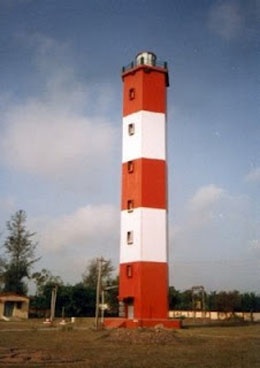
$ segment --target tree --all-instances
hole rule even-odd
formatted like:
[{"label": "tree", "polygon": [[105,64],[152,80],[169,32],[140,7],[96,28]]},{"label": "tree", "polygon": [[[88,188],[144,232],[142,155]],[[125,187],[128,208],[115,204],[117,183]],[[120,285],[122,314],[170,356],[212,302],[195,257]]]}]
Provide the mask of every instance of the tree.
[{"label": "tree", "polygon": [[181,292],[177,290],[172,286],[170,286],[169,289],[169,307],[171,310],[176,309],[180,309],[181,299]]},{"label": "tree", "polygon": [[118,314],[118,310],[119,306],[118,301],[119,276],[116,276],[114,279],[110,280],[109,285],[108,284],[105,288],[104,286],[104,295],[105,303],[108,304],[108,310],[106,310],[106,315],[113,316],[117,316]]},{"label": "tree", "polygon": [[64,283],[63,282],[60,276],[54,276],[50,271],[46,269],[42,269],[41,271],[34,272],[31,277],[34,281],[36,286],[36,295],[42,295],[46,285],[50,285],[52,287],[56,285],[61,285]]},{"label": "tree", "polygon": [[248,292],[241,295],[241,308],[243,311],[250,312],[259,312],[260,310],[260,296],[255,294],[254,292]]},{"label": "tree", "polygon": [[[82,276],[83,283],[88,287],[91,288],[96,289],[97,284],[98,272],[98,263],[96,259],[91,259],[93,260],[90,260],[87,266],[85,271]],[[101,276],[102,274],[102,284],[105,285],[110,284],[112,281],[112,274],[114,270],[111,259],[110,260],[102,262]]]},{"label": "tree", "polygon": [[216,296],[216,304],[217,310],[224,312],[233,312],[240,311],[241,309],[241,297],[238,291],[235,290],[230,292],[220,291]]},{"label": "tree", "polygon": [[105,313],[112,315],[117,315],[118,311],[118,302],[117,298],[118,294],[118,277],[113,277],[114,268],[111,260],[106,261],[102,259],[99,260],[91,259],[88,264],[85,271],[82,276],[83,283],[87,288],[89,296],[93,295],[96,299],[97,284],[100,264],[101,266],[101,274],[100,291],[104,299],[105,303],[109,305],[109,309]]},{"label": "tree", "polygon": [[186,290],[182,292],[180,296],[180,302],[179,306],[180,310],[192,310],[192,290]]},{"label": "tree", "polygon": [[3,258],[1,256],[0,259],[0,290],[1,292],[4,286],[4,275],[5,263]]},{"label": "tree", "polygon": [[207,302],[207,309],[211,311],[217,311],[218,307],[217,306],[217,291],[212,291],[206,296]]},{"label": "tree", "polygon": [[61,316],[63,311],[64,311],[66,317],[73,317],[71,316],[80,317],[86,316],[89,317],[93,317],[95,313],[95,291],[86,287],[83,283],[79,283],[73,286],[71,285],[64,285],[59,288],[57,295],[56,312],[57,316]]},{"label": "tree", "polygon": [[42,269],[41,271],[38,271],[32,274],[31,278],[33,279],[36,285],[36,295],[30,297],[30,304],[31,316],[36,317],[49,317],[51,312],[50,313],[51,305],[52,293],[54,288],[57,288],[58,294],[59,295],[61,289],[64,285],[62,280],[60,276],[54,276],[50,271],[46,269]]},{"label": "tree", "polygon": [[26,294],[27,290],[27,286],[25,280],[30,278],[30,274],[33,264],[39,260],[39,258],[35,258],[35,251],[37,244],[32,239],[35,234],[30,232],[26,229],[26,214],[23,210],[19,210],[13,215],[6,225],[9,233],[3,245],[5,252],[5,256],[1,260],[1,280],[4,286],[2,291],[10,292],[14,292],[18,294]]}]

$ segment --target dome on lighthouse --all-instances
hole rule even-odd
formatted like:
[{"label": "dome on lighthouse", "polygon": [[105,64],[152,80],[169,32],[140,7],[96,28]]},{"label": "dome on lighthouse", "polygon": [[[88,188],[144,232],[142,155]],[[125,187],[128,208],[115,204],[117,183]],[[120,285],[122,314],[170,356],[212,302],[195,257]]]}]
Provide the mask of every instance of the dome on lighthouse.
[{"label": "dome on lighthouse", "polygon": [[137,53],[136,60],[136,65],[148,65],[155,66],[156,64],[156,55],[154,53],[150,52],[142,52],[138,54]]}]

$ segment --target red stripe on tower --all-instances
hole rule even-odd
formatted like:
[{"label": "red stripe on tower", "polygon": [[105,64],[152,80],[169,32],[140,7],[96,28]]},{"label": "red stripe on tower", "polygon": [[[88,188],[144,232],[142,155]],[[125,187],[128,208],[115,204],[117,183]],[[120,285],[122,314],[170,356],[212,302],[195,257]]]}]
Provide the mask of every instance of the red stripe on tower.
[{"label": "red stripe on tower", "polygon": [[166,152],[166,113],[167,87],[169,86],[167,64],[157,62],[155,54],[148,52],[144,52],[137,55],[135,61],[123,69],[122,75],[123,85],[123,148],[122,171],[121,218],[120,265],[119,291],[120,314],[128,319],[139,320],[151,320],[168,319],[168,304],[167,219],[167,175]]}]

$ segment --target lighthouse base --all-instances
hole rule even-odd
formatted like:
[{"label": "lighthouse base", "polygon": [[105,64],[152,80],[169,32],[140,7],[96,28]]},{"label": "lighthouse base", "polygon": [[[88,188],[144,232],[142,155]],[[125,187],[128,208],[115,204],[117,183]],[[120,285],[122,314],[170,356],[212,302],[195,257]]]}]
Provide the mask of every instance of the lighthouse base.
[{"label": "lighthouse base", "polygon": [[182,321],[178,319],[132,319],[134,320],[122,318],[106,318],[104,321],[104,326],[109,329],[118,328],[126,328],[130,329],[141,328],[159,328],[178,329],[182,328]]}]

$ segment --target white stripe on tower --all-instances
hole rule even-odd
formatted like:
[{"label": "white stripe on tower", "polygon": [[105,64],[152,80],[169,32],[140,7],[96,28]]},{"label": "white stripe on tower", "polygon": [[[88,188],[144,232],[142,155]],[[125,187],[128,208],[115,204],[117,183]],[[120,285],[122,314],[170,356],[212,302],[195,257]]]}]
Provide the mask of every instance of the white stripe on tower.
[{"label": "white stripe on tower", "polygon": [[[147,111],[138,111],[140,112],[133,113],[123,118],[123,157],[122,161],[125,162],[143,157],[160,159],[164,160],[166,159],[165,128],[165,114]],[[129,135],[128,131],[130,123],[134,123],[134,135]]]}]

